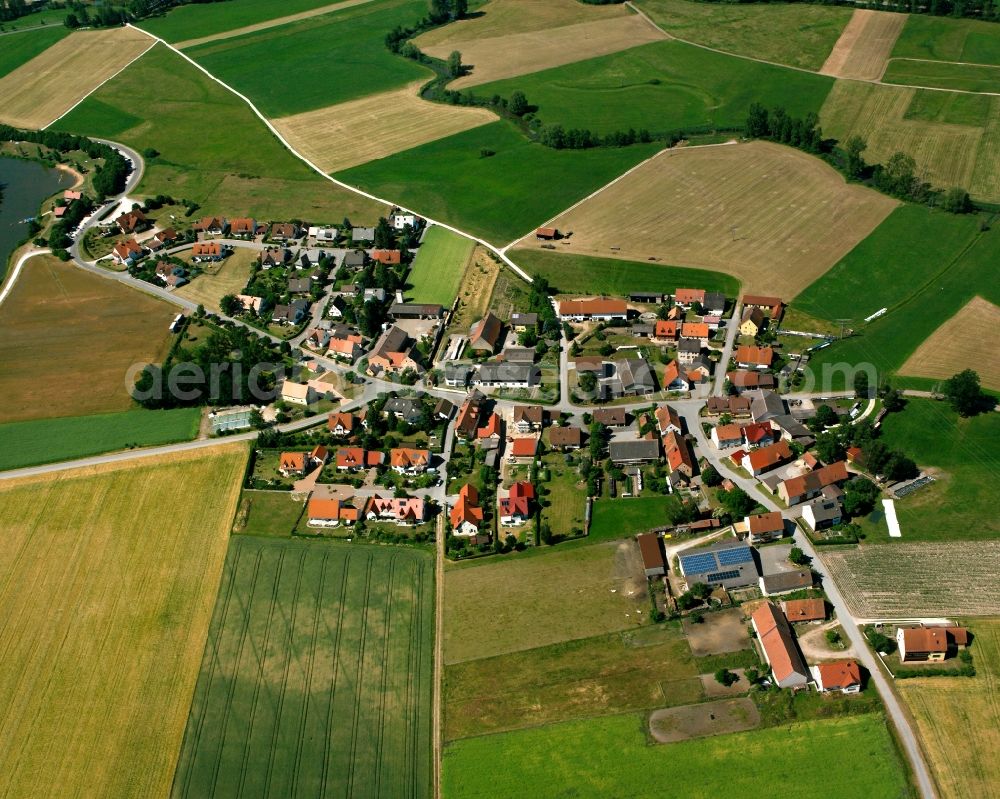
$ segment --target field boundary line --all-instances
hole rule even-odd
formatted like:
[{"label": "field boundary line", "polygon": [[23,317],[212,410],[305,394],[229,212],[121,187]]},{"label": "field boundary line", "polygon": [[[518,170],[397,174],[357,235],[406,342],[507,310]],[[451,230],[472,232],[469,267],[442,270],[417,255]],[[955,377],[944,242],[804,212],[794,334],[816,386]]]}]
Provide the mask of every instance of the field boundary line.
[{"label": "field boundary line", "polygon": [[20,256],[15,266],[7,276],[5,281],[0,289],[0,306],[12,290],[15,283],[25,263],[33,257],[40,255],[51,254],[51,249],[42,249],[38,250],[32,250]]},{"label": "field boundary line", "polygon": [[129,23],[128,27],[139,31],[163,45],[195,67],[209,78],[242,100],[289,152],[326,180],[344,189],[386,206],[397,207],[403,211],[415,214],[425,219],[428,224],[434,223],[459,235],[477,242],[494,252],[516,273],[528,283],[532,282],[531,277],[506,256],[504,252],[491,242],[431,217],[416,210],[378,196],[342,181],[323,171],[313,162],[294,148],[250,99],[217,77],[182,51],[159,37]]},{"label": "field boundary line", "polygon": [[910,61],[928,63],[982,67],[1000,70],[1000,65],[996,64],[990,64],[977,62],[949,61],[934,59],[901,56],[899,57],[890,57],[887,62],[898,61]]},{"label": "field boundary line", "polygon": [[42,130],[46,130],[70,113],[104,85],[117,76],[147,53],[156,44],[155,43],[146,48],[118,70],[89,91],[69,108],[41,128]]}]

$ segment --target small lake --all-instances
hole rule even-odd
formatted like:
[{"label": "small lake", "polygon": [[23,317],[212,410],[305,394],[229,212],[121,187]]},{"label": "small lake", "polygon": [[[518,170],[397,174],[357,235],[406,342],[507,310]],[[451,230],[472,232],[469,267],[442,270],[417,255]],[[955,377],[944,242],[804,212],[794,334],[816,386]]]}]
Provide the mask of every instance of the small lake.
[{"label": "small lake", "polygon": [[3,198],[0,202],[0,280],[2,280],[8,267],[8,259],[13,251],[26,235],[28,224],[23,221],[38,215],[42,201],[62,188],[69,188],[74,182],[73,177],[65,171],[44,166],[35,162],[0,156],[0,184],[3,188]]}]

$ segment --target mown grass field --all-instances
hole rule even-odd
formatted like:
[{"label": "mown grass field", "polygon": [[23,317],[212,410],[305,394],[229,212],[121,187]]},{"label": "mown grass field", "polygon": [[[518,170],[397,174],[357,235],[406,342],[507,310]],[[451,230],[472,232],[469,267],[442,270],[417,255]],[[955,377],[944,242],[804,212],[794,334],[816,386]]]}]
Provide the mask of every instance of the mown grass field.
[{"label": "mown grass field", "polygon": [[[126,373],[132,365],[163,361],[172,340],[167,328],[177,312],[172,305],[110,280],[105,280],[50,256],[37,256],[26,263],[11,293],[0,307],[0,395],[5,398],[0,408],[0,423],[128,410],[133,404],[126,385]],[[54,385],[46,374],[58,381]]]},{"label": "mown grass field", "polygon": [[666,525],[666,511],[669,506],[675,505],[679,502],[675,496],[655,496],[648,496],[598,500],[593,503],[592,519],[588,540],[596,541],[617,539],[648,531],[655,527],[662,527]]},{"label": "mown grass field", "polygon": [[246,285],[260,256],[258,251],[247,248],[236,248],[230,256],[220,263],[201,265],[205,272],[174,291],[178,295],[218,312],[220,299],[227,294],[241,294]]},{"label": "mown grass field", "polygon": [[12,36],[3,36],[3,47],[0,51],[0,77],[7,74],[34,58],[63,38],[69,35],[69,30],[61,25],[51,25],[53,26],[31,31],[25,31]]},{"label": "mown grass field", "polygon": [[163,411],[132,410],[116,413],[31,420],[0,424],[0,470],[12,469],[85,457],[102,453],[134,447],[154,446],[190,440],[198,434],[201,412],[201,408],[182,408]]},{"label": "mown grass field", "polygon": [[431,795],[431,718],[434,578],[432,558],[415,550],[238,536],[232,538],[173,786],[173,797],[231,796],[241,794],[270,795],[426,797]]},{"label": "mown grass field", "polygon": [[[601,797],[620,796],[639,798],[662,796],[667,785],[669,795],[706,799],[718,796],[722,785],[728,795],[760,798],[786,794],[849,797],[881,797],[885,799],[909,795],[906,776],[882,717],[878,713],[802,723],[658,746],[647,742],[645,715],[626,715],[549,725],[529,730],[472,738],[447,745],[442,766],[443,794],[451,798],[520,797],[526,784],[545,796]],[[814,768],[800,768],[802,763],[823,764]]]},{"label": "mown grass field", "polygon": [[292,500],[290,492],[282,491],[244,491],[241,497],[239,506],[233,526],[233,533],[262,536],[290,537],[304,510],[304,502]]},{"label": "mown grass field", "polygon": [[0,777],[0,792],[9,796],[96,796],[105,797],[168,796],[218,587],[247,451],[241,446],[220,447],[194,453],[0,483],[0,509],[4,534],[0,563],[5,577],[0,592],[5,619],[0,638],[0,744],[7,756]]},{"label": "mown grass field", "polygon": [[[46,127],[106,80],[152,46],[153,40],[141,32],[127,28],[112,28],[96,31],[78,31],[65,38],[59,38],[57,42],[0,79],[0,94],[4,99],[0,112],[0,120],[16,127],[33,129]],[[20,33],[4,37],[5,42],[9,39],[32,34]]]},{"label": "mown grass field", "polygon": [[997,331],[1000,327],[1000,307],[976,296],[952,317],[944,322],[935,332],[918,347],[900,368],[899,373],[903,375],[934,378],[944,380],[964,368],[976,369],[981,378],[983,386],[995,390],[1000,390],[1000,353],[994,343]]},{"label": "mown grass field", "polygon": [[917,730],[942,797],[949,799],[972,797],[984,799],[1000,793],[1000,761],[994,755],[1000,748],[1000,620],[979,618],[964,620],[974,634],[972,650],[976,671],[975,678],[922,678],[899,681],[898,688],[916,721]]},{"label": "mown grass field", "polygon": [[[446,572],[445,601],[444,662],[450,664],[499,655],[630,628],[641,624],[649,605],[640,561],[634,560],[630,547],[638,550],[633,541],[578,547],[563,544],[540,557],[494,560],[464,568],[453,568]],[[481,599],[484,595],[500,598],[486,614],[481,610]]]},{"label": "mown grass field", "polygon": [[906,21],[906,14],[856,8],[833,49],[820,70],[824,74],[845,78],[865,80],[877,80],[882,74],[896,40]]},{"label": "mown grass field", "polygon": [[474,241],[437,226],[432,226],[426,233],[407,279],[410,288],[406,292],[408,300],[417,303],[439,303],[448,309],[454,301],[476,245]]},{"label": "mown grass field", "polygon": [[586,150],[555,150],[527,141],[510,123],[498,121],[335,174],[339,179],[385,197],[392,197],[418,212],[446,221],[500,245],[513,241],[654,153],[656,145]]},{"label": "mown grass field", "polygon": [[612,258],[603,258],[537,249],[524,249],[511,250],[508,255],[530,275],[539,275],[548,280],[558,294],[601,294],[626,296],[632,291],[648,291],[672,293],[679,287],[698,287],[710,291],[719,291],[733,298],[739,293],[740,283],[736,278],[719,272],[685,267],[677,267],[646,262],[629,262]]},{"label": "mown grass field", "polygon": [[882,79],[887,83],[904,84],[976,92],[995,92],[1000,84],[1000,66],[986,65],[954,64],[939,62],[931,62],[896,58],[890,61]]},{"label": "mown grass field", "polygon": [[832,79],[719,54],[672,39],[644,45],[621,52],[476,87],[474,95],[488,97],[497,94],[508,98],[516,89],[524,92],[530,104],[538,107],[537,116],[548,124],[559,124],[567,128],[584,128],[601,133],[632,128],[659,132],[705,128],[742,128],[750,104],[781,105],[794,117],[818,111],[833,83]]},{"label": "mown grass field", "polygon": [[635,4],[662,28],[675,37],[729,52],[812,70],[820,70],[852,13],[848,8],[799,4],[707,4],[685,0],[641,0]]},{"label": "mown grass field", "polygon": [[262,22],[328,5],[332,0],[282,0],[281,4],[269,0],[240,0],[239,4],[192,4],[173,8],[165,15],[141,21],[140,27],[171,43],[179,42],[188,39],[193,35],[206,36],[227,31],[248,25]]},{"label": "mown grass field", "polygon": [[265,220],[301,218],[317,221],[339,222],[346,216],[358,222],[376,220],[386,209],[323,179],[291,155],[240,100],[160,44],[95,93],[59,123],[58,129],[111,138],[142,150],[154,147],[161,155],[148,161],[137,193],[149,195],[163,193],[201,203],[198,215],[217,212],[227,216],[246,215]]},{"label": "mown grass field", "polygon": [[[380,2],[355,6],[336,12],[236,37],[188,48],[185,52],[215,75],[251,99],[266,116],[279,117],[324,107],[400,87],[420,79],[428,80],[434,75],[429,69],[389,51],[384,44],[384,36],[398,25],[414,23],[428,11],[426,0],[380,0]],[[294,88],[288,84],[294,75]]]},{"label": "mown grass field", "polygon": [[[974,241],[959,248],[939,263],[940,270],[930,272],[917,291],[886,314],[866,325],[855,335],[815,353],[809,364],[809,369],[817,381],[816,390],[830,390],[842,387],[845,379],[836,365],[871,363],[882,377],[895,373],[915,349],[939,327],[942,321],[954,315],[976,295],[996,304],[1000,302],[1000,283],[992,278],[994,265],[1000,253],[1000,231],[992,229],[984,233],[974,232]],[[905,261],[900,261],[898,275],[906,275],[912,267]],[[963,225],[974,226],[976,220],[963,220]],[[906,379],[900,379],[893,382],[906,386]],[[928,235],[928,246],[934,240]]]},{"label": "mown grass field", "polygon": [[993,23],[965,18],[951,18],[919,14],[910,14],[892,53],[893,58],[920,58],[941,61],[950,61],[1000,65],[1000,32]]},{"label": "mown grass field", "polygon": [[758,141],[739,145],[667,150],[596,195],[553,219],[552,224],[569,237],[557,245],[560,250],[637,261],[652,260],[728,273],[739,279],[745,290],[784,297],[795,295],[863,240],[899,203],[864,187],[847,184],[837,172],[821,161],[798,150],[768,142]]}]

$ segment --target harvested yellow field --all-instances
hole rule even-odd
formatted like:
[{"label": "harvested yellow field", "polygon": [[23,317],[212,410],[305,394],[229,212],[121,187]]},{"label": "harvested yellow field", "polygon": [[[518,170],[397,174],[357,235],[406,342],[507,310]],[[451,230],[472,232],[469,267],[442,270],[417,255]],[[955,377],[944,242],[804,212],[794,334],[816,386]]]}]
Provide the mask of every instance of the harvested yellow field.
[{"label": "harvested yellow field", "polygon": [[313,111],[273,120],[273,124],[294,147],[325,172],[335,172],[495,121],[498,117],[486,109],[454,106],[424,101],[417,96],[420,84],[416,83],[405,88],[375,95]]},{"label": "harvested yellow field", "polygon": [[153,38],[133,28],[113,28],[103,30],[74,32],[0,80],[0,121],[21,128],[43,128],[55,121],[102,84],[155,44]]},{"label": "harvested yellow field", "polygon": [[992,130],[984,133],[984,127],[904,118],[917,93],[916,89],[849,81],[836,81],[820,112],[822,132],[843,141],[854,134],[864,138],[868,146],[863,156],[870,163],[884,163],[896,152],[904,152],[914,158],[922,177],[936,187],[963,186],[976,198],[991,201],[1000,201],[1000,132],[994,117]]},{"label": "harvested yellow field", "polygon": [[943,799],[992,799],[1000,794],[1000,707],[1000,621],[975,619],[968,622],[974,636],[971,649],[977,674],[973,677],[943,677],[900,680],[896,684],[914,719],[923,748]]},{"label": "harvested yellow field", "polygon": [[947,379],[963,369],[970,368],[978,372],[985,387],[1000,390],[1000,353],[995,345],[997,331],[1000,327],[1000,308],[981,297],[975,297],[950,319],[945,322],[915,350],[899,370],[902,375]]},{"label": "harvested yellow field", "polygon": [[856,9],[820,71],[824,74],[836,77],[864,80],[879,80],[885,70],[890,55],[907,19],[907,14]]},{"label": "harvested yellow field", "polygon": [[0,513],[5,542],[0,551],[0,598],[5,620],[0,632],[0,751],[4,751],[4,766],[0,773],[0,795],[14,797],[168,797],[206,640],[247,454],[243,446],[221,446],[187,453],[0,483]]},{"label": "harvested yellow field", "polygon": [[[752,142],[748,144],[665,150],[549,223],[570,237],[561,242],[559,251],[718,270],[738,277],[747,291],[791,297],[816,280],[877,226],[899,203],[871,190],[846,183],[834,169],[801,151],[768,142]],[[533,234],[520,242],[534,245]]]},{"label": "harvested yellow field", "polygon": [[483,9],[484,17],[462,21],[417,38],[416,44],[429,55],[446,59],[451,52],[457,50],[462,53],[463,63],[472,67],[471,73],[449,84],[449,88],[459,89],[545,69],[616,52],[669,37],[638,15],[627,13],[622,5],[588,6],[575,0],[544,3],[525,0],[495,0]]}]

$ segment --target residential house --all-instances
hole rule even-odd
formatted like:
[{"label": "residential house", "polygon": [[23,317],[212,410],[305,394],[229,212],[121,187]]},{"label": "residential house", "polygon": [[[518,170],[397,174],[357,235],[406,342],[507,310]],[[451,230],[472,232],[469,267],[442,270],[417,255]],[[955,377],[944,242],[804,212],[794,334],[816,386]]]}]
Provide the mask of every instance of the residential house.
[{"label": "residential house", "polygon": [[259,259],[262,269],[267,270],[271,268],[284,266],[290,256],[290,252],[283,248],[273,248],[269,247],[260,253]]},{"label": "residential house", "polygon": [[534,349],[529,347],[509,346],[504,348],[496,360],[512,363],[534,363],[536,354]]},{"label": "residential house", "polygon": [[500,341],[503,327],[500,319],[493,312],[488,312],[485,317],[474,323],[470,329],[468,340],[468,348],[473,351],[494,353]]},{"label": "residential house", "polygon": [[336,359],[353,363],[364,354],[364,350],[362,346],[363,339],[360,334],[347,333],[337,336],[331,336],[327,344],[327,355]]},{"label": "residential house", "polygon": [[541,370],[533,364],[494,362],[486,362],[481,365],[476,373],[475,382],[480,385],[487,387],[527,388],[539,384],[541,377]]},{"label": "residential house", "polygon": [[538,327],[538,313],[512,313],[510,319],[510,325],[514,332],[518,333],[522,333],[530,331],[535,332]]},{"label": "residential house", "polygon": [[741,426],[740,430],[744,442],[748,448],[768,446],[776,442],[780,437],[769,422],[755,422]]},{"label": "residential house", "polygon": [[282,452],[279,457],[278,471],[282,476],[287,477],[294,475],[305,475],[307,464],[306,454],[302,452]]},{"label": "residential house", "polygon": [[165,261],[158,261],[155,268],[155,277],[163,283],[167,283],[168,278],[172,276],[184,276],[184,268],[176,264]]},{"label": "residential house", "polygon": [[279,324],[296,325],[300,323],[305,317],[308,306],[308,301],[299,299],[293,301],[286,305],[282,304],[275,306],[272,313],[272,321]]},{"label": "residential house", "polygon": [[643,563],[644,571],[646,578],[666,576],[666,563],[660,537],[653,533],[643,533],[636,536]]},{"label": "residential house", "polygon": [[298,239],[302,234],[301,228],[295,223],[289,221],[284,223],[272,223],[268,232],[268,238],[275,241],[285,241]]},{"label": "residential house", "polygon": [[749,543],[757,545],[782,538],[785,532],[784,521],[780,512],[775,511],[746,516],[744,520],[747,530]]},{"label": "residential house", "polygon": [[151,250],[155,251],[171,245],[177,240],[178,236],[174,228],[168,227],[153,234],[146,242],[146,246]]},{"label": "residential house", "polygon": [[422,225],[423,219],[415,214],[409,212],[405,212],[395,209],[389,218],[389,223],[394,229],[400,231],[408,226],[415,230]]},{"label": "residential house", "polygon": [[618,428],[627,426],[628,422],[628,414],[626,410],[622,408],[610,408],[606,409],[598,409],[593,412],[593,421],[610,428]]},{"label": "residential house", "polygon": [[686,391],[690,389],[690,382],[687,378],[686,374],[682,374],[677,360],[672,360],[664,367],[663,382],[664,389],[670,391]]},{"label": "residential house", "polygon": [[943,661],[959,647],[967,647],[969,640],[968,630],[961,627],[917,627],[913,628],[897,628],[896,639],[901,662]]},{"label": "residential house", "polygon": [[281,397],[283,401],[294,404],[301,405],[309,405],[317,400],[317,395],[314,389],[308,383],[299,383],[294,381],[286,380],[282,383],[281,393]]},{"label": "residential house", "polygon": [[561,321],[626,321],[628,313],[627,304],[624,300],[620,300],[604,298],[565,300],[558,303],[558,314]]},{"label": "residential house", "polygon": [[238,217],[230,220],[230,226],[229,236],[236,238],[251,238],[255,236],[258,228],[256,220],[248,217]]},{"label": "residential house", "polygon": [[502,497],[498,500],[500,521],[503,526],[517,526],[529,521],[531,514],[531,504],[535,497],[534,486],[528,481],[519,481],[512,484],[506,497]]},{"label": "residential house", "polygon": [[113,248],[112,253],[115,261],[124,266],[130,266],[140,259],[143,254],[143,248],[133,239],[129,239],[124,241],[116,243]]},{"label": "residential house", "polygon": [[796,570],[782,571],[762,576],[759,581],[761,592],[766,596],[773,596],[801,590],[813,586],[814,577],[810,569],[798,569]]},{"label": "residential house", "polygon": [[209,235],[220,235],[227,229],[228,225],[225,219],[220,217],[203,217],[191,227],[195,233],[203,233]]},{"label": "residential house", "polygon": [[744,311],[741,320],[739,330],[740,334],[744,336],[756,337],[763,329],[765,321],[763,313],[759,308],[749,308]]},{"label": "residential house", "polygon": [[549,427],[549,444],[552,449],[566,451],[579,449],[582,445],[583,439],[583,432],[581,428],[575,426]]},{"label": "residential house", "polygon": [[716,331],[721,327],[722,321],[722,316],[711,314],[702,317],[702,322],[707,325],[710,331]]},{"label": "residential house", "polygon": [[635,465],[660,461],[660,439],[652,439],[624,440],[619,439],[610,441],[609,447],[610,459],[617,465]]},{"label": "residential house", "polygon": [[710,331],[707,324],[700,322],[683,322],[681,329],[681,338],[691,340],[697,341],[701,347],[707,347],[710,335]]},{"label": "residential house", "polygon": [[839,525],[842,521],[843,517],[841,504],[835,500],[820,498],[804,505],[802,513],[802,517],[812,530],[816,531]]},{"label": "residential house", "polygon": [[734,370],[727,373],[726,378],[737,391],[741,393],[746,390],[751,389],[774,389],[776,383],[774,375],[767,372],[763,372],[743,370]]},{"label": "residential house", "polygon": [[779,465],[793,459],[794,455],[785,441],[780,441],[776,443],[755,449],[745,455],[742,462],[743,468],[755,477],[774,468]]},{"label": "residential house", "polygon": [[778,496],[789,506],[803,502],[819,495],[826,487],[844,482],[849,478],[845,462],[839,461],[808,473],[782,481],[778,487]]},{"label": "residential house", "polygon": [[333,227],[309,226],[307,229],[307,236],[319,242],[331,243],[335,242],[338,236],[339,232],[337,228]]},{"label": "residential house", "polygon": [[384,453],[376,451],[368,451],[360,447],[338,448],[336,456],[336,467],[338,471],[356,472],[368,468],[376,467],[382,464],[384,460]]},{"label": "residential house", "polygon": [[792,623],[822,621],[826,620],[826,608],[825,601],[821,598],[808,598],[804,599],[789,600],[782,602],[782,609],[788,621]]},{"label": "residential house", "polygon": [[628,358],[614,362],[616,369],[614,381],[620,385],[620,395],[626,396],[631,395],[637,396],[648,395],[656,392],[657,388],[656,376],[644,358]]},{"label": "residential house", "polygon": [[390,397],[386,402],[383,408],[383,414],[387,416],[391,415],[407,424],[415,424],[419,422],[423,415],[423,403],[419,398],[405,397]]},{"label": "residential house", "polygon": [[354,227],[352,230],[351,237],[352,243],[367,242],[374,241],[375,235],[375,227]]},{"label": "residential house", "polygon": [[435,419],[441,421],[449,421],[455,413],[455,405],[448,400],[443,398],[438,400],[433,410],[432,414]]},{"label": "residential house", "polygon": [[399,265],[401,262],[401,251],[397,249],[372,249],[371,256],[375,262],[385,265]]},{"label": "residential house", "polygon": [[765,312],[770,316],[772,320],[777,320],[781,315],[783,307],[782,300],[778,297],[759,295],[743,295],[742,302],[744,308],[758,308]]},{"label": "residential house", "polygon": [[470,439],[474,437],[478,428],[482,405],[485,398],[480,392],[473,390],[467,397],[460,407],[456,418],[455,431],[456,436],[463,439]]},{"label": "residential house", "polygon": [[217,262],[223,260],[229,249],[218,241],[205,241],[203,242],[195,242],[192,246],[192,260],[195,262]]},{"label": "residential house", "polygon": [[403,497],[382,497],[375,495],[368,501],[365,516],[370,521],[387,521],[406,526],[420,524],[426,519],[427,513],[426,504],[423,499],[409,496]]},{"label": "residential house", "polygon": [[800,688],[806,686],[810,679],[810,674],[801,655],[793,633],[784,615],[771,602],[763,602],[751,616],[752,625],[763,650],[766,662],[770,666],[775,683],[781,688]]},{"label": "residential house", "polygon": [[717,449],[724,449],[741,446],[743,443],[743,436],[739,425],[732,423],[724,425],[718,425],[711,430],[710,437],[713,443]]},{"label": "residential house", "polygon": [[654,414],[657,424],[658,430],[661,436],[665,436],[669,432],[674,432],[679,435],[683,433],[682,426],[682,421],[680,415],[670,405],[664,404],[656,407]]},{"label": "residential house", "polygon": [[418,373],[424,371],[420,365],[413,356],[413,350],[408,333],[393,324],[382,334],[369,354],[368,363],[368,373],[372,376],[379,376],[383,374],[398,374],[409,369]]},{"label": "residential house", "polygon": [[444,378],[446,386],[457,387],[466,387],[474,371],[473,367],[462,364],[447,363],[444,368]]},{"label": "residential house", "polygon": [[356,271],[364,267],[367,262],[367,256],[365,252],[361,250],[349,250],[344,255],[341,265],[349,270]]},{"label": "residential house", "polygon": [[710,397],[707,402],[706,409],[706,413],[711,416],[716,416],[728,414],[734,417],[744,417],[750,415],[750,403],[748,398],[723,396],[721,397]]},{"label": "residential house", "polygon": [[707,547],[689,550],[679,555],[679,568],[689,587],[697,583],[702,583],[714,587],[722,587],[728,589],[748,586],[757,582],[757,569],[751,548],[747,545],[734,539],[724,539],[717,543]]},{"label": "residential house", "polygon": [[694,475],[696,467],[690,446],[686,439],[671,431],[662,438],[667,461],[672,473],[678,472],[690,480]]},{"label": "residential house", "polygon": [[477,442],[488,443],[492,441],[494,445],[498,444],[502,434],[501,425],[501,418],[496,412],[492,412],[486,419],[485,423],[476,430],[476,436]]},{"label": "residential house", "polygon": [[239,294],[235,296],[244,311],[251,311],[256,314],[258,314],[262,311],[264,299],[260,297],[249,295]]},{"label": "residential house", "polygon": [[484,522],[484,511],[478,504],[479,498],[477,489],[471,484],[466,483],[460,491],[456,502],[452,508],[449,518],[452,529],[452,534],[456,536],[469,537],[477,536]]},{"label": "residential house", "polygon": [[856,660],[839,660],[815,665],[810,668],[818,690],[823,693],[838,691],[844,694],[855,694],[860,692],[862,686],[861,669]]},{"label": "residential house", "polygon": [[544,420],[544,410],[541,406],[535,405],[515,405],[512,414],[513,425],[518,433],[523,434],[540,431],[542,429]]},{"label": "residential house", "polygon": [[705,291],[701,289],[678,288],[674,295],[674,304],[686,309],[697,303],[701,304],[705,299]]},{"label": "residential house", "polygon": [[703,311],[703,314],[721,316],[725,311],[726,303],[726,299],[725,295],[719,292],[705,292],[701,302]]},{"label": "residential house", "polygon": [[677,341],[680,333],[681,325],[677,320],[657,320],[654,326],[653,339],[655,341],[668,343]]},{"label": "residential house", "polygon": [[431,457],[429,450],[400,447],[390,449],[390,467],[399,474],[413,475],[420,474],[426,471],[430,465]]},{"label": "residential house", "polygon": [[510,461],[514,463],[529,462],[534,460],[537,452],[538,442],[538,438],[534,436],[512,438],[508,450],[508,457]]},{"label": "residential house", "polygon": [[337,527],[342,523],[346,525],[353,525],[360,517],[361,511],[357,508],[347,504],[339,499],[313,498],[309,500],[307,507],[308,527]]},{"label": "residential house", "polygon": [[313,288],[314,282],[310,276],[305,278],[292,278],[288,280],[288,290],[290,294],[310,294]]},{"label": "residential house", "polygon": [[766,369],[770,368],[773,361],[773,350],[770,346],[760,347],[753,345],[741,345],[735,350],[734,359],[739,367],[743,368]]},{"label": "residential house", "polygon": [[334,437],[346,437],[353,436],[358,429],[360,422],[359,417],[352,413],[346,412],[334,412],[329,415],[328,420],[328,429]]},{"label": "residential house", "polygon": [[121,233],[126,234],[131,234],[141,230],[149,224],[147,218],[140,209],[136,209],[122,214],[117,218],[116,223]]}]

